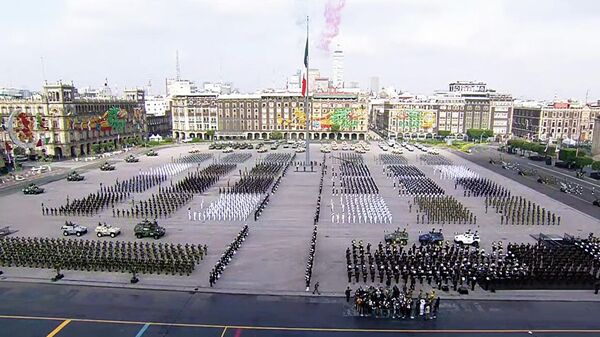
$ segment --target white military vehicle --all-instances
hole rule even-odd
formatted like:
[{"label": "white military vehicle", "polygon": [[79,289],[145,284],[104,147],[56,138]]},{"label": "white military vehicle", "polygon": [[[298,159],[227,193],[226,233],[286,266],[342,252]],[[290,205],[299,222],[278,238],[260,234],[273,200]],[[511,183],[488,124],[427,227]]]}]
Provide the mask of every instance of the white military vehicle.
[{"label": "white military vehicle", "polygon": [[96,234],[98,237],[109,236],[113,238],[120,234],[122,230],[118,227],[114,227],[105,223],[99,223],[95,230]]},{"label": "white military vehicle", "polygon": [[455,243],[465,245],[470,245],[476,247],[478,247],[480,242],[480,237],[478,233],[474,231],[474,233],[469,230],[463,234],[455,235],[454,240]]},{"label": "white military vehicle", "polygon": [[229,147],[227,147],[221,152],[226,153],[232,153],[234,151],[233,148],[228,146]]}]

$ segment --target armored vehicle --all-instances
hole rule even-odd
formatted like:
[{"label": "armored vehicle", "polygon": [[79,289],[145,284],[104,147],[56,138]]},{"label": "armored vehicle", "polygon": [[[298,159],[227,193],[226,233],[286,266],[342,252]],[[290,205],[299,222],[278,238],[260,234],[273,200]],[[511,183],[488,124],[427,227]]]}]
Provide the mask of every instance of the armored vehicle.
[{"label": "armored vehicle", "polygon": [[409,236],[407,231],[405,230],[407,229],[400,230],[400,228],[399,228],[394,231],[394,232],[383,235],[386,243],[404,245],[402,246],[407,245]]},{"label": "armored vehicle", "polygon": [[131,155],[129,155],[125,158],[125,162],[130,163],[134,163],[139,162],[139,158],[137,158],[134,156],[130,154]]},{"label": "armored vehicle", "polygon": [[145,154],[148,156],[158,156],[158,153],[154,150],[152,149]]},{"label": "armored vehicle", "polygon": [[474,233],[469,230],[468,231],[462,234],[456,235],[454,238],[454,242],[458,244],[469,245],[471,245],[475,247],[478,247],[480,242],[480,237],[478,233],[476,232]]},{"label": "armored vehicle", "polygon": [[61,227],[64,236],[75,235],[79,237],[87,233],[87,227],[81,226],[69,221],[65,221],[65,224]]},{"label": "armored vehicle", "polygon": [[115,166],[110,164],[111,163],[105,162],[100,166],[100,170],[103,171],[111,171],[115,170]]},{"label": "armored vehicle", "polygon": [[159,239],[165,235],[166,231],[164,227],[159,226],[156,221],[152,222],[148,221],[147,219],[142,222],[137,224],[134,229],[135,236],[139,239],[145,237],[152,237],[155,239]]},{"label": "armored vehicle", "polygon": [[435,231],[435,229],[427,233],[423,234],[419,236],[419,241],[421,245],[436,244],[440,244],[444,241],[444,237],[441,231]]},{"label": "armored vehicle", "polygon": [[22,190],[25,195],[35,195],[43,193],[45,190],[42,188],[33,183],[31,183]]},{"label": "armored vehicle", "polygon": [[95,229],[96,234],[98,237],[109,236],[113,238],[120,234],[122,230],[118,227],[114,227],[105,223],[99,223],[97,227]]},{"label": "armored vehicle", "polygon": [[75,171],[68,173],[67,180],[70,181],[80,181],[84,180],[84,176],[81,175]]}]

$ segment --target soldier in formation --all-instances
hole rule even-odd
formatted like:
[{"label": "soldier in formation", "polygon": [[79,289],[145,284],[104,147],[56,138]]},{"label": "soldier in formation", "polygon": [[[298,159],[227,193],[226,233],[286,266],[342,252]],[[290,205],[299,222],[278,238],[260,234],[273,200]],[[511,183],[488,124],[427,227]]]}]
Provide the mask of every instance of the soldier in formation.
[{"label": "soldier in formation", "polygon": [[225,156],[219,160],[219,163],[224,164],[240,164],[244,162],[252,157],[252,154],[247,152],[237,152],[235,153],[231,153]]},{"label": "soldier in formation", "polygon": [[457,224],[477,224],[477,217],[453,196],[443,195],[435,195],[433,196],[415,196],[413,200],[414,204],[417,205],[416,213],[417,219],[417,223],[425,223],[430,224],[434,223],[443,224],[450,223]]},{"label": "soldier in formation", "polygon": [[433,180],[425,176],[423,172],[415,166],[407,165],[389,165],[384,169],[384,173],[390,178],[394,179],[394,188],[398,187],[398,195],[424,195],[426,196],[440,195],[445,193],[443,189],[436,184]]},{"label": "soldier in formation", "polygon": [[231,244],[227,246],[225,252],[221,256],[219,260],[216,264],[211,271],[209,275],[209,283],[211,287],[221,276],[223,272],[237,251],[245,240],[249,233],[249,229],[247,225],[245,225],[235,238]]},{"label": "soldier in formation", "polygon": [[319,185],[319,190],[317,200],[317,205],[313,221],[314,226],[309,249],[309,255],[307,260],[307,264],[305,272],[306,289],[307,293],[310,289],[311,280],[312,276],[312,272],[316,250],[316,245],[318,230],[318,225],[320,217],[321,203],[322,194],[324,179],[327,169],[326,161],[326,157],[324,154],[322,163],[320,164],[321,168],[321,173]]},{"label": "soldier in formation", "polygon": [[510,197],[510,191],[503,186],[494,182],[487,178],[475,177],[465,177],[456,179],[455,184],[455,190],[460,185],[465,191],[465,196],[484,197],[488,198],[491,197]]},{"label": "soldier in formation", "polygon": [[178,163],[185,163],[198,164],[203,162],[213,157],[213,155],[212,154],[204,153],[194,153],[176,159],[175,162]]},{"label": "soldier in formation", "polygon": [[419,161],[421,164],[430,165],[450,165],[454,164],[448,159],[440,155],[424,154],[423,154],[419,156]]},{"label": "soldier in formation", "polygon": [[379,162],[384,165],[407,165],[408,163],[407,159],[404,156],[396,154],[380,154],[379,157]]},{"label": "soldier in formation", "polygon": [[0,264],[4,266],[87,271],[130,272],[154,274],[190,275],[196,266],[204,256],[204,250],[201,245],[185,244],[111,241],[70,239],[7,237],[0,241]]},{"label": "soldier in formation", "polygon": [[498,196],[486,197],[485,201],[486,209],[489,205],[494,208],[496,213],[500,214],[501,225],[560,225],[561,217],[556,215],[557,214],[542,207],[538,204],[521,196],[516,196],[508,194]]},{"label": "soldier in formation", "polygon": [[138,218],[145,218],[149,217],[158,218],[165,218],[169,216],[181,207],[193,199],[193,193],[189,192],[180,193],[172,192],[161,192],[157,193],[153,193],[147,200],[141,201],[137,201],[133,200],[131,204],[131,208],[125,209],[117,209],[115,213],[117,217]]}]

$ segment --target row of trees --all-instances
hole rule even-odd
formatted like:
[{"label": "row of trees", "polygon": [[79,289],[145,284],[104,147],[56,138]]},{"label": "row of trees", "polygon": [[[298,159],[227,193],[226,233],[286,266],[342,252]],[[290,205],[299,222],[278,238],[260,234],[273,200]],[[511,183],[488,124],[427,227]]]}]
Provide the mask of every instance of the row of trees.
[{"label": "row of trees", "polygon": [[[584,151],[577,151],[577,149],[569,148],[564,148],[559,151],[559,160],[575,165],[574,166],[582,171],[586,167],[590,166],[594,170],[600,170],[600,161],[595,161],[590,157],[586,155]],[[522,155],[528,151],[538,153],[539,155],[550,156],[555,156],[556,151],[556,147],[551,145],[550,146],[541,143],[531,142],[521,139],[510,139],[507,144],[510,148],[521,150]]]},{"label": "row of trees", "polygon": [[470,128],[472,129],[467,129],[466,133],[468,137],[472,140],[481,139],[486,139],[492,137],[493,137],[493,131],[489,129],[480,129]]},{"label": "row of trees", "polygon": [[526,151],[538,153],[540,155],[551,156],[555,156],[556,147],[551,145],[549,147],[545,144],[535,142],[531,142],[521,139],[512,139],[507,142],[508,146],[514,149],[520,150],[523,155]]}]

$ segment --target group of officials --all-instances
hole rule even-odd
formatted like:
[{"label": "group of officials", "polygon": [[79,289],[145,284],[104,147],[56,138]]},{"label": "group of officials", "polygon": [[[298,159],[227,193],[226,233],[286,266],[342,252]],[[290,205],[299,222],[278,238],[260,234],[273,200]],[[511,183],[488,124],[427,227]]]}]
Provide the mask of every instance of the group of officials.
[{"label": "group of officials", "polygon": [[[395,284],[393,287],[377,287],[371,286],[364,289],[360,287],[355,291],[354,298],[354,309],[357,315],[370,317],[400,319],[418,319],[427,320],[437,318],[440,304],[440,297],[436,295],[434,290],[427,294],[420,291],[417,297],[414,297],[414,289],[408,289],[405,285],[401,291]],[[346,290],[346,301],[350,300],[351,290],[349,286]]]}]

